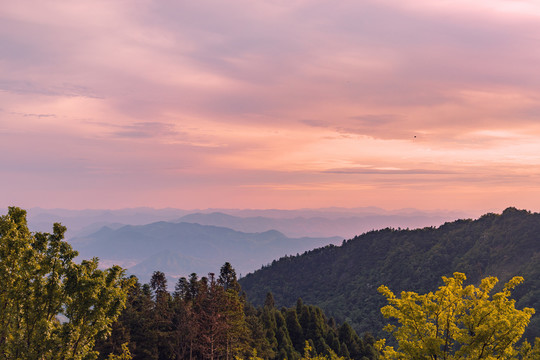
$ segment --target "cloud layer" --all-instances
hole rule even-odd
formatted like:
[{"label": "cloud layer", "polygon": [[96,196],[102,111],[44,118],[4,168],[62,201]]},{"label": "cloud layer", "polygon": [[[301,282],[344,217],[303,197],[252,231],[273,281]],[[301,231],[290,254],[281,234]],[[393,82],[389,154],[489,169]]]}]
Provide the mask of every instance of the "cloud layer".
[{"label": "cloud layer", "polygon": [[3,205],[83,208],[88,207],[167,206],[189,208],[218,207],[292,208],[330,206],[371,206],[498,210],[509,205],[539,210],[540,118],[540,77],[537,69],[540,62],[540,6],[530,1],[491,0],[442,2],[424,1],[249,1],[81,1],[75,2],[22,0],[0,6],[0,131]]}]

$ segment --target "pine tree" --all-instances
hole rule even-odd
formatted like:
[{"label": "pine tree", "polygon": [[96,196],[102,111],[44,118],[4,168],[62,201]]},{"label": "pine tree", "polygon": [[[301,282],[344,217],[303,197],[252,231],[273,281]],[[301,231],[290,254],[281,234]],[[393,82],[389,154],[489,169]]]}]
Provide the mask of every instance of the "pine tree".
[{"label": "pine tree", "polygon": [[305,340],[302,328],[298,320],[297,313],[295,309],[289,309],[286,313],[286,322],[288,331],[293,345],[297,352],[301,353],[305,344]]},{"label": "pine tree", "polygon": [[174,350],[170,346],[171,342],[172,330],[172,299],[170,294],[167,289],[167,280],[165,274],[159,271],[155,271],[152,276],[150,282],[150,286],[153,292],[154,305],[153,308],[153,326],[157,339],[158,360],[170,359]]}]

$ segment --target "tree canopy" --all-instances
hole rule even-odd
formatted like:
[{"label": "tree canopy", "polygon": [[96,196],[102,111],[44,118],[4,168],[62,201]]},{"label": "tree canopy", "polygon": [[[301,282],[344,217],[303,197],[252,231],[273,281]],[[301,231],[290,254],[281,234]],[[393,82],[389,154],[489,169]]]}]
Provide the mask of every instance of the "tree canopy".
[{"label": "tree canopy", "polygon": [[[122,344],[127,344],[130,353],[134,360],[145,359],[163,360],[168,359],[215,359],[230,360],[235,359],[300,360],[303,354],[317,360],[325,358],[335,360],[338,356],[346,360],[378,360],[378,354],[374,347],[374,338],[367,334],[361,339],[347,322],[339,326],[333,318],[327,318],[320,308],[305,304],[299,298],[295,307],[276,309],[271,293],[267,295],[268,300],[263,307],[256,308],[247,301],[238,284],[234,270],[228,262],[220,268],[219,278],[213,273],[200,278],[194,273],[188,278],[178,278],[173,295],[167,291],[167,282],[163,273],[155,271],[149,284],[136,283],[129,293],[126,308],[113,326],[111,337],[97,342],[96,347],[101,353],[100,360],[108,360],[104,354],[112,353],[121,356],[125,353]],[[311,351],[306,353],[306,340]]]},{"label": "tree canopy", "polygon": [[128,289],[133,281],[124,278],[122,269],[117,265],[105,270],[98,269],[98,260],[94,259],[77,264],[74,260],[77,254],[68,243],[63,240],[66,228],[58,223],[53,224],[53,233],[33,233],[29,231],[26,220],[26,211],[16,207],[10,207],[7,215],[0,216],[0,358],[8,360],[14,359],[65,360],[88,360],[96,358],[98,354],[93,350],[95,338],[106,334],[124,307]]},{"label": "tree canopy", "polygon": [[384,328],[393,335],[397,341],[397,351],[391,346],[384,347],[384,339],[377,344],[383,352],[383,358],[388,360],[409,359],[419,359],[431,360],[446,359],[450,360],[459,359],[502,359],[506,360],[524,358],[532,353],[532,349],[520,352],[516,344],[522,336],[534,312],[533,308],[516,309],[514,300],[510,298],[512,290],[524,280],[520,277],[514,277],[505,285],[502,291],[490,294],[498,280],[494,277],[483,278],[478,288],[473,285],[464,286],[465,274],[456,272],[453,277],[443,277],[444,284],[436,291],[421,295],[414,292],[404,291],[399,298],[386,286],[380,286],[378,290],[387,298],[388,304],[380,310],[386,318],[394,318],[399,325],[389,324]]}]

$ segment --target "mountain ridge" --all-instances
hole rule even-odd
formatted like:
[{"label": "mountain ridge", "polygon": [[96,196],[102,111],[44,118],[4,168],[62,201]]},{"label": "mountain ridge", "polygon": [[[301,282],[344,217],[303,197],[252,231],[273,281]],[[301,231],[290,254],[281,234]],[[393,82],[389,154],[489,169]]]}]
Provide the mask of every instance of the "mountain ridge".
[{"label": "mountain ridge", "polygon": [[[240,282],[249,299],[256,304],[261,304],[268,291],[272,292],[277,304],[289,307],[300,297],[307,303],[319,306],[339,321],[348,321],[358,332],[379,332],[384,322],[379,310],[386,302],[376,290],[382,284],[389,286],[396,293],[403,291],[429,292],[442,285],[441,276],[450,276],[456,271],[466,273],[470,283],[477,283],[485,276],[497,276],[500,281],[499,288],[514,275],[525,276],[525,281],[514,292],[518,307],[531,306],[540,311],[540,214],[508,207],[500,214],[488,213],[475,220],[463,219],[445,223],[438,227],[427,227],[413,230],[388,228],[368,232],[343,242],[341,246],[331,245],[305,252],[301,255],[284,257],[263,268],[245,276]],[[538,314],[532,321],[526,336],[540,336],[540,322]]]},{"label": "mountain ridge", "polygon": [[[258,232],[274,229],[282,232],[289,237],[300,237],[304,236],[317,237],[339,236],[345,238],[349,238],[366,231],[389,226],[413,228],[439,224],[445,221],[452,220],[465,216],[463,212],[437,210],[431,211],[408,209],[386,210],[374,207],[342,208],[336,207],[313,209],[282,210],[276,209],[218,209],[188,210],[168,208],[164,209],[143,208],[109,210],[89,209],[85,210],[52,209],[32,208],[28,210],[28,223],[32,231],[50,231],[52,223],[59,222],[68,227],[66,235],[67,239],[89,235],[103,226],[109,226],[116,229],[124,225],[145,225],[157,221],[180,222],[184,221],[210,225],[222,226],[245,232]],[[223,214],[216,220],[216,213]]]},{"label": "mountain ridge", "polygon": [[304,236],[317,237],[340,236],[344,238],[349,238],[366,231],[382,228],[389,226],[415,228],[439,224],[447,219],[447,215],[423,213],[413,209],[405,209],[400,212],[390,212],[381,214],[373,212],[366,212],[361,214],[345,213],[333,213],[329,214],[313,212],[300,213],[296,216],[290,217],[267,217],[259,215],[243,217],[220,212],[202,213],[194,213],[183,216],[177,221],[228,227],[239,231],[250,232],[258,232],[272,229],[277,230],[290,237],[300,237]]},{"label": "mountain ridge", "polygon": [[[276,230],[253,233],[246,233],[223,227],[182,222],[178,223],[160,221],[144,225],[126,225],[116,229],[104,227],[90,235],[71,239],[70,243],[78,250],[81,258],[97,257],[109,264],[114,262],[128,268],[128,272],[137,275],[143,281],[149,279],[153,271],[166,271],[161,265],[169,264],[167,274],[171,278],[187,276],[192,272],[204,274],[212,271],[228,261],[235,264],[237,271],[244,274],[287,254],[296,254],[312,248],[342,241],[341,237],[312,238],[308,237],[291,238]],[[181,262],[181,258],[194,260],[187,261],[195,266],[189,270]],[[142,272],[132,272],[130,268],[147,269]],[[150,263],[157,266],[153,269],[149,268]],[[171,266],[176,263],[176,271]],[[173,261],[174,253],[177,259]]]}]

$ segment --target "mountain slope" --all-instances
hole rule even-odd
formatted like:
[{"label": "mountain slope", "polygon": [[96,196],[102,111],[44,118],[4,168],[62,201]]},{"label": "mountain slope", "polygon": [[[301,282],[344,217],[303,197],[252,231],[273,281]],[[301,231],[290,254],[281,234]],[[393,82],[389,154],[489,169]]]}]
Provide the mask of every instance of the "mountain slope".
[{"label": "mountain slope", "polygon": [[[500,215],[488,214],[476,220],[460,220],[440,226],[414,230],[403,230],[387,229],[369,232],[345,242],[342,246],[329,246],[304,253],[303,255],[283,258],[241,279],[240,283],[252,302],[261,304],[268,291],[272,292],[277,303],[289,307],[300,297],[307,303],[318,305],[339,321],[349,321],[358,332],[370,331],[381,335],[380,330],[384,321],[379,310],[386,302],[376,289],[382,284],[388,285],[395,293],[405,290],[424,292],[434,290],[442,284],[441,276],[448,276],[457,271],[465,273],[471,283],[478,283],[481,278],[492,275],[498,277],[502,284],[516,274],[525,277],[525,282],[514,291],[518,307],[531,306],[540,311],[540,215],[509,208]],[[534,316],[526,336],[540,336],[540,315]]]}]

